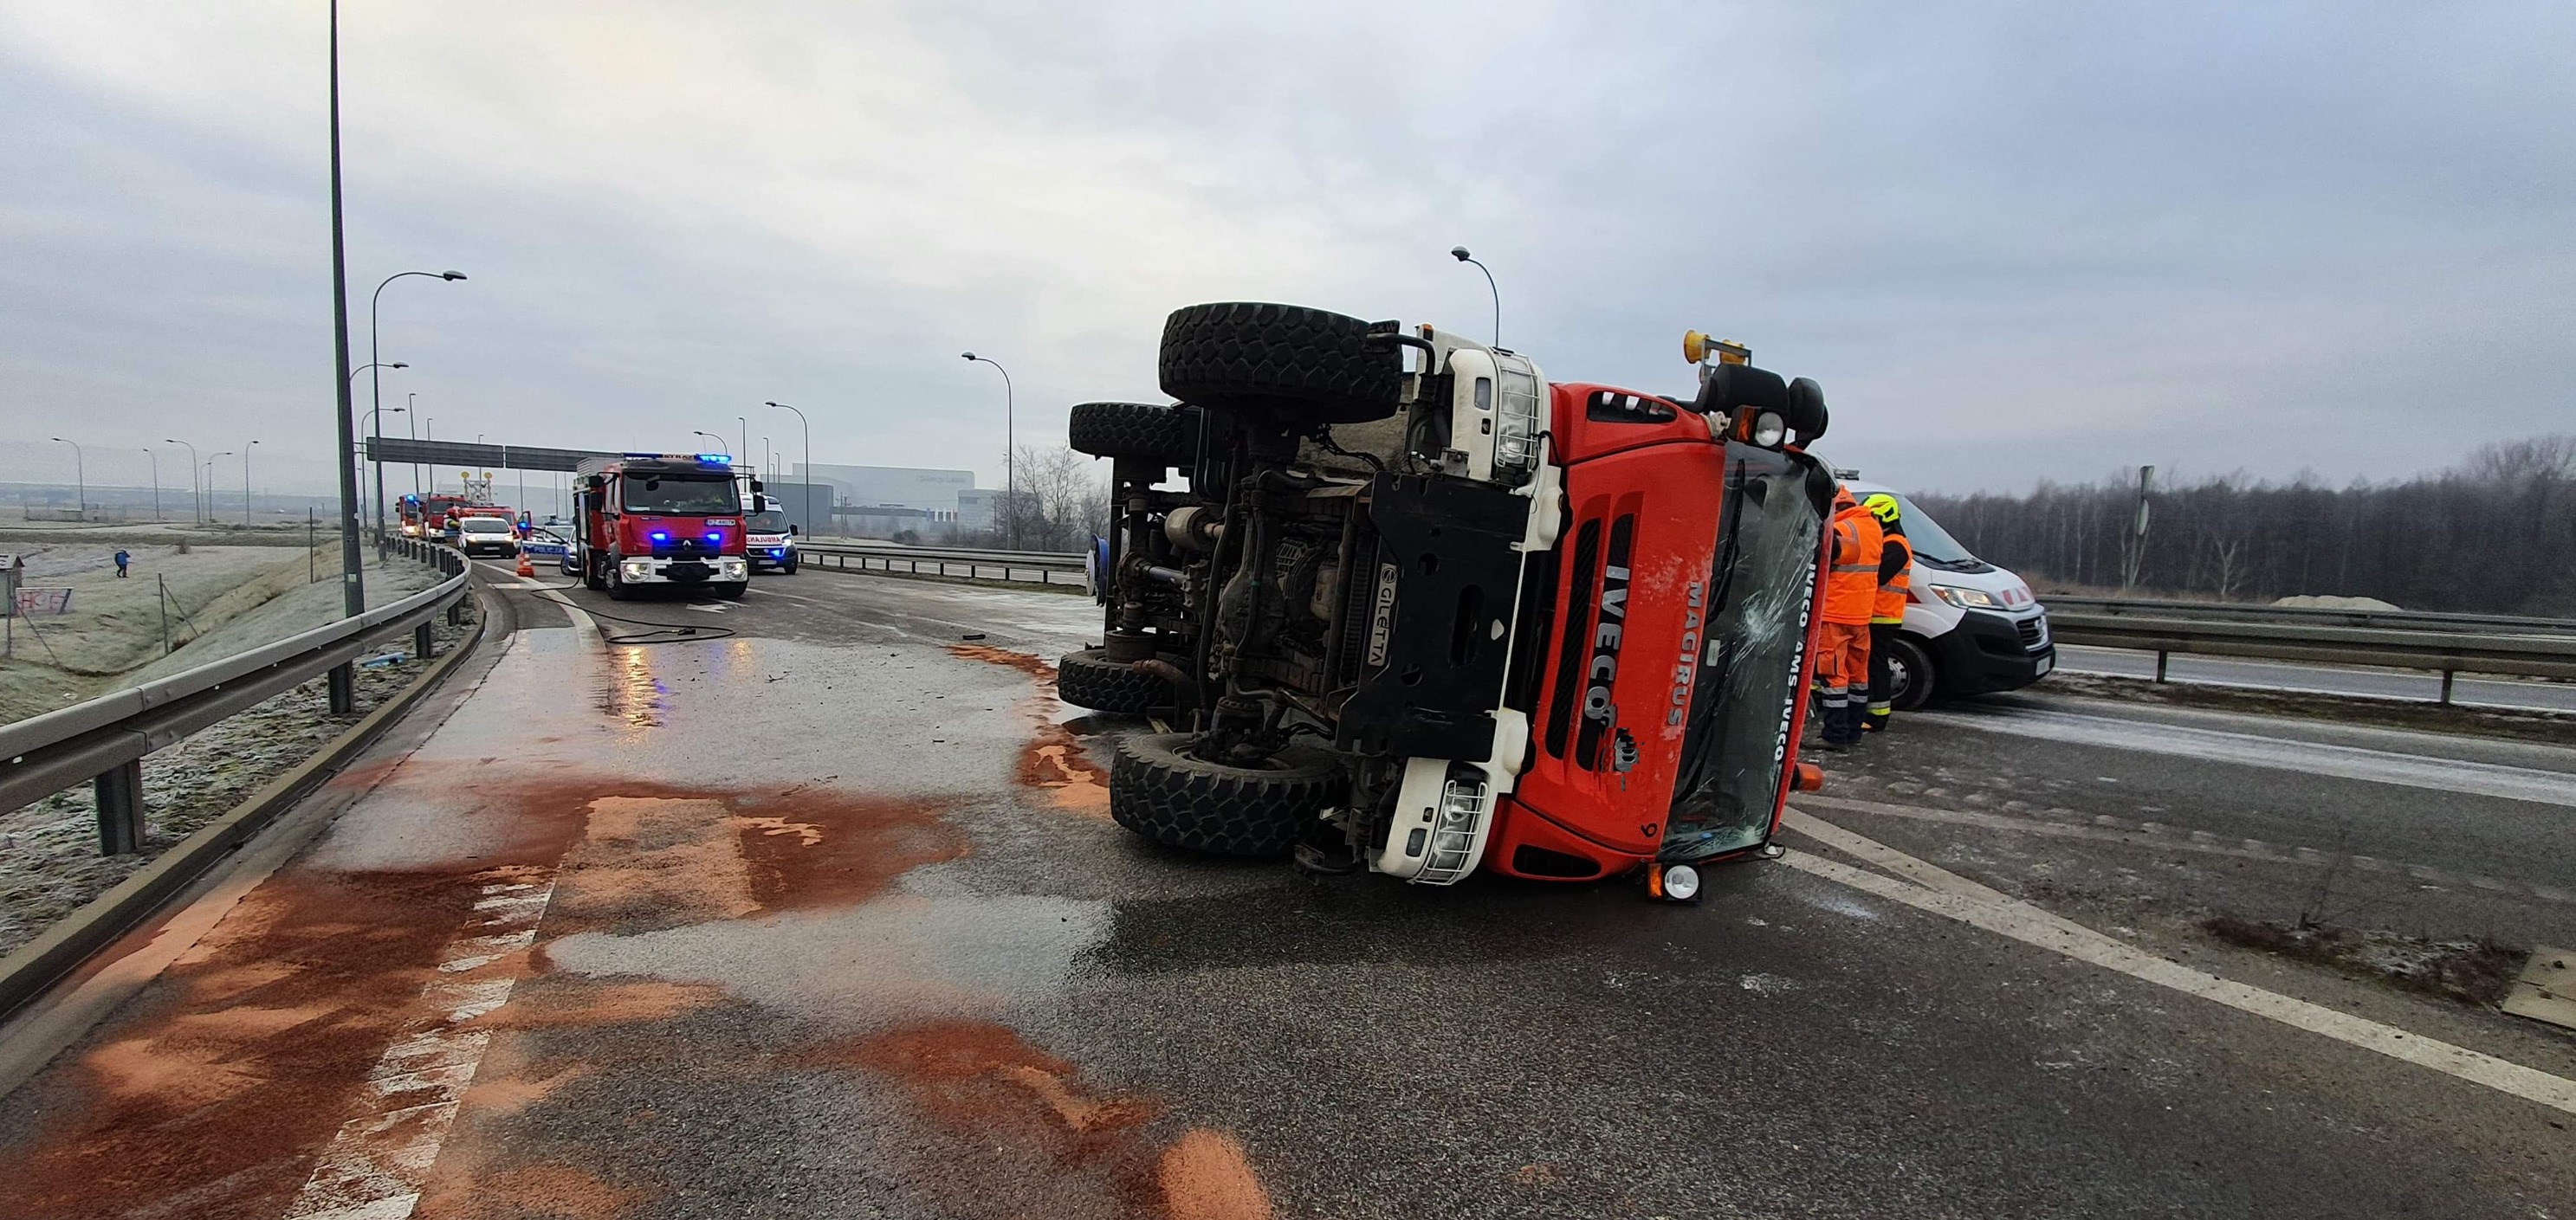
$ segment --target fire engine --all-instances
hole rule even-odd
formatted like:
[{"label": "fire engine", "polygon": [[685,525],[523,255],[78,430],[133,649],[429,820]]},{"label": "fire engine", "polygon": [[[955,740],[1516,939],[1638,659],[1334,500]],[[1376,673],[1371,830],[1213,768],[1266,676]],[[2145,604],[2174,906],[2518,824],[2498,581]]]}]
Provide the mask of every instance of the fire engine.
[{"label": "fire engine", "polygon": [[439,493],[421,494],[415,493],[401,496],[397,502],[397,513],[402,534],[407,537],[432,538],[440,536],[446,529],[448,516],[454,511],[465,506],[468,502],[464,496]]},{"label": "fire engine", "polygon": [[642,589],[656,587],[702,590],[724,598],[740,598],[748,588],[749,573],[744,524],[729,454],[636,454],[583,460],[577,468],[573,535],[565,560],[566,570],[580,574],[587,586],[623,601]]},{"label": "fire engine", "polygon": [[1447,885],[1481,869],[1522,878],[1575,881],[1642,872],[1654,894],[1691,899],[1703,864],[1765,849],[1790,790],[1822,783],[1797,757],[1834,479],[1805,449],[1828,424],[1821,389],[1751,365],[1749,349],[1691,333],[1684,342],[1698,385],[1676,396],[1547,378],[1529,356],[1441,331],[1282,305],[1221,302],[1173,312],[1162,334],[1159,381],[1176,404],[1088,403],[1071,408],[1071,447],[1112,460],[1113,506],[1103,644],[1061,659],[1058,690],[1079,707],[1164,716],[1177,731],[1123,737],[1111,762],[1111,814],[1122,826],[1160,843],[1226,855],[1296,855],[1301,866]]}]

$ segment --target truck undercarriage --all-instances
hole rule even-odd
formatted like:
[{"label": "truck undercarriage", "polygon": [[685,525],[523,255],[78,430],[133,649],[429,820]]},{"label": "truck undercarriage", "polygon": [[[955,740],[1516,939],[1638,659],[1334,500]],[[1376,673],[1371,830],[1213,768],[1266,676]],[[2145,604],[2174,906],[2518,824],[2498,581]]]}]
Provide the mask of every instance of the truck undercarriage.
[{"label": "truck undercarriage", "polygon": [[1365,868],[1418,882],[1452,883],[1478,868],[1564,880],[1605,876],[1660,859],[1703,859],[1760,846],[1788,782],[1829,476],[1786,439],[1823,431],[1822,394],[1741,363],[1710,363],[1689,402],[1604,387],[1551,385],[1528,358],[1441,332],[1281,305],[1228,303],[1182,308],[1166,324],[1158,371],[1175,404],[1087,403],[1072,408],[1071,446],[1111,460],[1116,524],[1094,553],[1097,592],[1106,609],[1102,645],[1062,659],[1059,692],[1080,707],[1156,716],[1174,731],[1126,737],[1111,767],[1112,816],[1159,843],[1232,855],[1296,854],[1310,868]]}]

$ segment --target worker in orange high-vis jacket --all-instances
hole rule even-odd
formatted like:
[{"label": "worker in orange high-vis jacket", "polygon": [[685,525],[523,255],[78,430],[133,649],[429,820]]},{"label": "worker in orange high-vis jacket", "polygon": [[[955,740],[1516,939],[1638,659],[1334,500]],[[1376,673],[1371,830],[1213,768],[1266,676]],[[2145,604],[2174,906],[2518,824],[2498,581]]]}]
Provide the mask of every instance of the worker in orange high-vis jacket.
[{"label": "worker in orange high-vis jacket", "polygon": [[1817,669],[1823,706],[1823,745],[1831,751],[1846,751],[1860,739],[1862,703],[1867,693],[1869,654],[1869,625],[1876,607],[1883,536],[1877,521],[1846,488],[1837,490],[1827,566]]},{"label": "worker in orange high-vis jacket", "polygon": [[1861,505],[1880,525],[1883,541],[1878,569],[1879,582],[1869,630],[1868,692],[1863,724],[1865,731],[1882,731],[1892,718],[1893,678],[1890,661],[1894,651],[1893,641],[1902,624],[1909,595],[1913,554],[1903,529],[1900,503],[1894,495],[1882,492],[1865,497]]}]

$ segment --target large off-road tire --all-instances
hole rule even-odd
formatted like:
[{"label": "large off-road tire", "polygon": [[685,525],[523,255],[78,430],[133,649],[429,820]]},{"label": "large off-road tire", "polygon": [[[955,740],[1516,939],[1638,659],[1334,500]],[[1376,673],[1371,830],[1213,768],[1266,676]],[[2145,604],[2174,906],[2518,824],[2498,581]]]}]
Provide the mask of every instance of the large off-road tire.
[{"label": "large off-road tire", "polygon": [[1170,405],[1116,402],[1078,403],[1071,408],[1068,427],[1069,447],[1080,453],[1115,459],[1155,461],[1170,464],[1188,463],[1195,458],[1197,445],[1197,413]]},{"label": "large off-road tire", "polygon": [[1329,751],[1303,745],[1284,748],[1265,768],[1251,769],[1201,761],[1180,752],[1192,738],[1189,734],[1134,735],[1121,739],[1111,766],[1110,809],[1114,821],[1155,843],[1220,855],[1266,857],[1286,855],[1321,812],[1341,800],[1347,781],[1340,759]]},{"label": "large off-road tire", "polygon": [[1057,693],[1064,702],[1079,707],[1110,713],[1141,714],[1174,701],[1169,683],[1161,676],[1137,671],[1125,663],[1108,659],[1102,649],[1087,649],[1061,657],[1057,672]]},{"label": "large off-road tire", "polygon": [[1159,374],[1161,387],[1176,398],[1203,406],[1259,410],[1289,424],[1357,423],[1385,418],[1397,410],[1403,359],[1397,344],[1369,340],[1376,327],[1357,318],[1303,307],[1258,303],[1214,303],[1186,307],[1169,314],[1160,345]]}]

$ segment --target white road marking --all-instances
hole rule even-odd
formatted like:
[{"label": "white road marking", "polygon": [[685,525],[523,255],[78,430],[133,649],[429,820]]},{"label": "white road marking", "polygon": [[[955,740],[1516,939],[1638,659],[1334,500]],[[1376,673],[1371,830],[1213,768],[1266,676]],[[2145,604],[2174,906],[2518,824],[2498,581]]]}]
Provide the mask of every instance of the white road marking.
[{"label": "white road marking", "polygon": [[2049,710],[2015,709],[1995,712],[1917,712],[1916,718],[1944,725],[2012,735],[2451,792],[2459,792],[2576,808],[2576,775],[2550,771]]},{"label": "white road marking", "polygon": [[[431,1014],[411,1035],[386,1048],[368,1079],[366,1110],[344,1122],[286,1213],[286,1220],[403,1220],[410,1216],[492,1036],[489,1031],[457,1028],[506,1004],[515,983],[508,975],[493,979],[435,978],[421,991],[421,1003]],[[533,943],[538,923],[554,889],[551,874],[544,881],[486,884],[465,932],[447,946],[440,974],[467,973]]]},{"label": "white road marking", "polygon": [[[2159,851],[2176,850],[2308,867],[2332,859],[2328,854],[2309,847],[2282,847],[2252,837],[2228,842],[2204,831],[2191,831],[2187,839],[2173,839],[2171,827],[2104,815],[2092,816],[2092,825],[2077,825],[2034,817],[2004,815],[1975,811],[1931,808],[1811,794],[1800,798],[1802,804],[1814,807],[2051,837],[2137,846],[2143,843]],[[2576,904],[2576,890],[2454,871],[2431,866],[2384,861],[2358,856],[2345,859],[2350,866],[2361,872],[2400,872],[2422,883],[2524,895],[2551,902]]]},{"label": "white road marking", "polygon": [[1781,861],[1813,875],[2054,952],[2563,1111],[2576,1115],[2576,1082],[2486,1054],[2179,965],[1843,829],[1793,810],[1783,820],[1791,828],[1901,875],[1892,877],[1793,849]]}]

